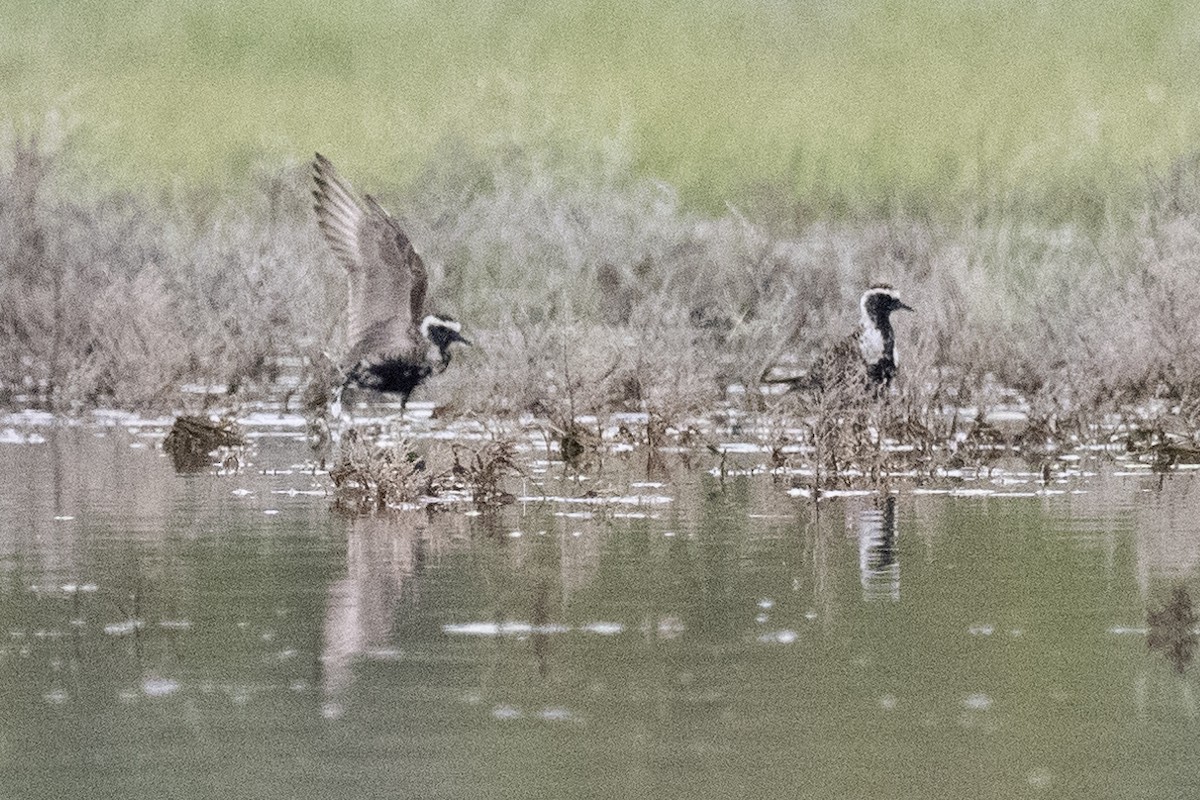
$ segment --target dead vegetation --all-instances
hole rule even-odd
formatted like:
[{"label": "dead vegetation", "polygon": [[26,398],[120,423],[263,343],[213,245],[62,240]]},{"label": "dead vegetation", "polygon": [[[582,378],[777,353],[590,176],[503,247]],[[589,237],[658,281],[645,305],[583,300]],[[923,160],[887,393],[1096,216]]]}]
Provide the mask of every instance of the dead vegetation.
[{"label": "dead vegetation", "polygon": [[392,506],[416,502],[425,492],[429,484],[425,462],[409,444],[403,441],[393,445],[379,445],[353,428],[345,433],[339,447],[337,463],[329,470],[329,476],[334,485],[335,504],[341,509],[357,513],[380,511]]},{"label": "dead vegetation", "polygon": [[352,428],[345,432],[337,449],[337,462],[329,471],[336,507],[352,514],[376,513],[389,508],[468,501],[477,509],[488,510],[513,503],[516,499],[508,484],[509,478],[524,476],[524,470],[517,456],[517,444],[513,439],[499,435],[475,449],[456,442],[448,448],[434,447],[423,453],[407,440],[382,445],[366,431]]},{"label": "dead vegetation", "polygon": [[[1153,426],[1147,407],[1188,438],[1200,423],[1200,284],[1191,279],[1200,260],[1200,158],[1185,159],[1149,184],[1137,217],[1049,228],[1015,211],[937,220],[905,218],[758,225],[733,209],[714,219],[686,209],[670,188],[608,160],[568,176],[534,153],[472,159],[458,155],[452,163],[437,163],[403,194],[388,196],[426,256],[438,309],[464,319],[477,344],[421,391],[444,402],[439,414],[547,418],[563,456],[586,463],[599,444],[577,418],[628,410],[651,414],[643,442],[653,458],[690,417],[731,406],[748,415],[795,413],[827,473],[850,461],[870,473],[898,460],[888,441],[912,444],[907,460],[928,464],[933,447],[966,461],[1001,448],[1048,450],[1107,433],[1113,418]],[[343,277],[320,243],[308,206],[304,164],[259,170],[250,185],[219,193],[179,191],[150,199],[90,185],[72,172],[70,148],[42,140],[11,141],[0,157],[0,403],[70,410],[105,405],[138,408],[220,406],[294,393],[280,378],[329,373],[323,354],[342,352]],[[852,329],[861,287],[879,280],[901,287],[918,314],[897,323],[901,375],[884,410],[858,410],[831,399],[776,408],[756,390],[763,368],[781,359],[803,369],[820,350]],[[1001,430],[987,421],[992,410],[1022,407],[1029,422],[1020,430]]]},{"label": "dead vegetation", "polygon": [[474,450],[458,444],[453,447],[454,461],[451,472],[462,479],[470,492],[472,502],[479,510],[513,503],[516,497],[505,488],[505,479],[512,475],[520,475],[524,472],[517,458],[516,443],[510,439],[498,438]]},{"label": "dead vegetation", "polygon": [[[236,424],[229,420],[214,421],[204,417],[194,416],[181,416],[176,419],[162,442],[163,450],[169,454],[176,472],[185,473],[202,471],[215,463],[213,456],[218,450],[244,447],[245,438]],[[226,471],[236,472],[240,463],[235,453],[224,453],[221,462]]]}]

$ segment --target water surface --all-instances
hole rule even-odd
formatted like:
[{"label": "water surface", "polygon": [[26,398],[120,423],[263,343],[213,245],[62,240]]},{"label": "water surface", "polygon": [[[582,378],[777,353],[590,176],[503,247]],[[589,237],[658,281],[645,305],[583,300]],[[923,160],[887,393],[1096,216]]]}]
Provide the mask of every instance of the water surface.
[{"label": "water surface", "polygon": [[1160,475],[1128,463],[1095,458],[1063,463],[1047,487],[1017,464],[991,474],[812,502],[768,474],[719,476],[715,458],[670,456],[649,475],[644,452],[614,453],[581,479],[531,446],[515,504],[480,514],[469,505],[355,517],[337,511],[296,427],[258,424],[237,472],[219,468],[178,476],[160,449],[164,425],[116,417],[72,423],[25,415],[0,426],[0,797],[34,797],[546,797],[1180,797],[1200,788],[1200,709],[1195,665],[1147,646],[1147,613],[1164,607],[1178,586],[1199,597],[1200,485],[1189,471]]}]

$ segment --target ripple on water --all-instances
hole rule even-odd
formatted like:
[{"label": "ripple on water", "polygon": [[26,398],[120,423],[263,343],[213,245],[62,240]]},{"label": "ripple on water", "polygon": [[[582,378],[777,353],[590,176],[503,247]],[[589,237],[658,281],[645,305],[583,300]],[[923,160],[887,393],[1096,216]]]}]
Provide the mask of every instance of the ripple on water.
[{"label": "ripple on water", "polygon": [[106,635],[115,636],[124,636],[132,634],[143,627],[144,623],[142,620],[130,619],[114,623],[110,623],[104,626],[103,631]]},{"label": "ripple on water", "polygon": [[53,426],[57,420],[56,416],[50,412],[28,409],[12,413],[0,417],[0,422],[18,427]]},{"label": "ripple on water", "polygon": [[[885,556],[900,563],[909,601],[886,609],[865,606],[857,586],[863,570],[852,541],[864,508],[880,512],[874,501],[834,501],[816,519],[807,505],[786,499],[787,480],[717,486],[703,475],[717,460],[692,447],[695,466],[666,473],[641,471],[641,460],[608,459],[603,470],[576,480],[555,461],[538,462],[555,497],[545,497],[537,480],[514,484],[536,508],[508,507],[483,537],[463,522],[467,492],[450,498],[465,505],[426,519],[351,520],[347,539],[309,465],[269,435],[251,448],[258,465],[233,480],[163,480],[161,492],[137,470],[125,470],[141,493],[104,537],[90,533],[117,515],[97,512],[85,496],[44,504],[29,517],[43,538],[19,544],[46,548],[46,573],[34,573],[16,547],[0,557],[0,573],[15,594],[35,582],[48,612],[5,621],[0,660],[43,675],[28,691],[35,719],[51,719],[98,697],[157,724],[184,697],[206,702],[205,713],[233,715],[235,721],[276,714],[281,693],[307,716],[342,716],[341,700],[403,690],[408,670],[434,664],[479,664],[483,681],[433,669],[426,698],[457,698],[464,685],[483,684],[453,709],[479,720],[525,720],[485,726],[505,738],[559,724],[559,733],[586,736],[597,721],[622,723],[613,707],[594,717],[595,698],[613,690],[611,666],[637,671],[643,642],[682,637],[676,644],[657,643],[679,666],[653,659],[633,679],[677,679],[687,697],[709,697],[709,642],[739,682],[748,706],[727,705],[732,715],[775,708],[778,669],[799,663],[840,723],[871,737],[885,720],[906,727],[959,725],[1020,735],[1041,730],[1038,696],[1065,705],[1071,698],[1007,687],[1000,703],[981,690],[1001,685],[1014,647],[1032,664],[1081,640],[1104,660],[1075,666],[1081,686],[1110,676],[1113,650],[1134,653],[1145,633],[1135,569],[1126,569],[1124,601],[1080,633],[1067,626],[1015,628],[1035,618],[1024,597],[1051,608],[1099,575],[1112,583],[1111,547],[1132,555],[1117,566],[1154,571],[1157,562],[1196,558],[1186,520],[1198,490],[1182,491],[1195,474],[1170,477],[1158,495],[1143,498],[1139,482],[1128,478],[1089,484],[1086,470],[1070,471],[1071,482],[1044,490],[1036,472],[947,471],[891,483],[896,502],[894,537]],[[101,635],[120,652],[143,624],[151,628],[145,658],[113,661],[120,670],[95,691],[72,676],[69,638]],[[142,547],[129,548],[121,537],[140,535],[148,518],[164,533],[145,544],[170,570],[155,570],[145,619],[104,620],[114,606],[81,594],[103,585],[103,597],[127,597]],[[915,643],[943,651],[976,650],[966,673],[947,665],[947,692],[882,668],[895,647],[903,659]],[[261,611],[282,612],[276,583],[243,581],[262,572],[283,583],[316,565],[330,579],[273,630],[262,631]],[[200,515],[186,537],[174,535],[180,498],[211,500],[230,521],[253,528],[254,540],[229,534]],[[174,648],[192,649],[223,631],[219,664],[193,664],[177,679],[144,673],[147,665],[173,661]],[[122,459],[153,476],[166,469],[125,448],[124,430],[110,430],[107,441],[75,436],[106,458]],[[532,624],[529,584],[553,575],[550,618],[569,614],[570,624]],[[1001,776],[1011,785],[1047,785],[1051,775],[1034,755]],[[1082,560],[1058,540],[1064,531],[1091,530],[1108,549]],[[551,672],[570,679],[530,688],[530,661],[549,652]],[[301,667],[318,658],[347,672],[340,684]],[[8,448],[12,457],[47,465],[52,448]],[[701,620],[713,602],[723,625],[685,631],[684,620]],[[618,514],[645,515],[662,512],[660,524],[613,524]],[[953,535],[926,536],[949,507],[955,516]],[[242,571],[237,582],[202,582],[215,566]],[[1178,538],[1157,538],[1161,519],[1182,519]],[[343,618],[328,614],[348,588],[355,603]],[[1115,525],[1107,489],[1132,511]],[[1162,744],[1160,732],[1143,726],[1138,746]],[[232,671],[254,690],[213,683]],[[844,681],[847,669],[874,678],[874,687]],[[1046,497],[1005,509],[995,497]],[[1092,488],[1084,502],[1045,496]],[[338,736],[374,735],[357,721]],[[51,515],[78,515],[81,525],[50,523]],[[872,659],[843,657],[842,640]],[[729,456],[729,465],[750,466],[763,458]],[[1061,580],[1028,580],[1064,566]],[[325,660],[348,637],[354,649]],[[554,572],[535,555],[555,553]],[[960,603],[965,584],[980,602]],[[43,431],[57,446],[74,440]],[[64,489],[78,483],[68,464]],[[709,535],[709,522],[723,525],[721,536]],[[260,515],[281,510],[280,520],[264,521]],[[295,535],[312,518],[315,532]],[[998,557],[1013,569],[994,569]],[[13,606],[33,607],[23,596]]]},{"label": "ripple on water", "polygon": [[23,433],[12,427],[0,431],[0,444],[18,445],[35,444],[42,444],[46,441],[45,437],[40,434],[35,432]]},{"label": "ripple on water", "polygon": [[490,622],[472,622],[443,624],[442,632],[449,635],[459,635],[489,637],[502,636],[516,636],[527,635],[533,632],[533,627],[530,623],[510,621],[500,623]]},{"label": "ripple on water", "polygon": [[246,427],[269,427],[303,429],[308,424],[302,415],[256,411],[244,415],[238,418],[237,423]]},{"label": "ripple on water", "polygon": [[537,715],[539,719],[550,722],[558,722],[573,721],[576,717],[569,709],[561,707],[548,707],[540,710]]},{"label": "ripple on water", "polygon": [[992,707],[993,703],[992,699],[985,693],[973,693],[966,696],[962,701],[962,705],[967,709],[973,711],[987,711]]},{"label": "ripple on water", "polygon": [[569,626],[556,624],[533,625],[527,622],[509,621],[499,623],[481,622],[451,623],[442,625],[442,632],[449,635],[460,635],[485,637],[561,634],[577,630],[583,632],[607,636],[619,634],[624,631],[624,625],[618,622],[602,621],[591,622],[574,629]]},{"label": "ripple on water", "polygon": [[154,676],[145,678],[142,683],[141,688],[142,694],[150,698],[159,698],[168,696],[173,694],[180,688],[180,684],[176,681],[171,679]]},{"label": "ripple on water", "polygon": [[497,719],[506,721],[520,719],[523,717],[523,712],[518,708],[508,705],[499,705],[492,709],[492,716]]},{"label": "ripple on water", "polygon": [[757,637],[758,642],[764,644],[790,645],[797,640],[798,635],[795,631],[788,629],[764,632]]}]

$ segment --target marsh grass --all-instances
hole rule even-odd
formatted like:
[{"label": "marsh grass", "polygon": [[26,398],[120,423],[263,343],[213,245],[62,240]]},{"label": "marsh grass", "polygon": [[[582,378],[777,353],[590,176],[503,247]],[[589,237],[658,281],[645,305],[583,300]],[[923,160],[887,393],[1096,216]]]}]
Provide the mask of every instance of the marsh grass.
[{"label": "marsh grass", "polygon": [[[1200,257],[1200,161],[1187,158],[1147,183],[1139,213],[1094,227],[1040,225],[1029,214],[980,218],[966,210],[954,225],[896,215],[865,221],[773,228],[731,209],[714,218],[689,210],[667,184],[638,177],[619,154],[597,160],[588,174],[557,172],[554,158],[536,151],[488,161],[452,153],[403,192],[380,192],[424,252],[436,308],[463,319],[477,347],[459,351],[452,366],[418,391],[439,401],[438,415],[548,418],[564,452],[590,446],[574,421],[583,415],[635,410],[651,416],[642,441],[653,455],[688,419],[731,407],[748,416],[774,413],[756,384],[766,365],[783,360],[798,369],[853,328],[862,287],[883,280],[896,285],[918,314],[897,319],[902,368],[884,419],[858,418],[862,410],[798,405],[785,413],[817,418],[809,437],[835,464],[890,437],[929,446],[956,442],[983,457],[987,426],[960,421],[1019,404],[1032,422],[1002,436],[1016,448],[1046,447],[1105,434],[1102,420],[1169,415],[1189,434],[1200,422],[1200,286],[1192,277]],[[343,343],[344,280],[312,223],[305,167],[259,168],[252,186],[223,198],[182,190],[149,200],[87,184],[72,168],[72,152],[45,140],[16,140],[0,156],[0,394],[5,403],[69,409],[105,405],[198,411],[318,388],[299,405],[316,409]]]},{"label": "marsh grass", "polygon": [[[811,458],[813,497],[822,490],[849,486],[862,482],[875,486],[885,485],[890,475],[920,467],[928,468],[928,457],[935,443],[944,445],[945,439],[936,440],[923,426],[917,431],[911,409],[890,397],[863,398],[860,387],[844,387],[823,391],[803,406],[808,413],[806,421],[807,441],[812,447]],[[903,445],[914,449],[898,449],[895,445]]]},{"label": "marsh grass", "polygon": [[[301,222],[305,204],[298,174],[291,174],[287,192],[280,191],[281,178],[248,203],[223,205],[182,194],[154,204],[121,192],[106,193],[75,185],[67,173],[68,159],[42,140],[17,141],[0,161],[0,335],[0,382],[8,399],[18,394],[62,409],[110,404],[133,409],[183,405],[184,385],[219,386],[224,400],[261,390],[279,376],[279,358],[304,353],[327,341],[335,323],[323,310],[331,306],[337,277],[315,267],[315,237]],[[283,198],[289,204],[285,215],[276,204]]]},{"label": "marsh grass", "polygon": [[328,472],[334,487],[335,504],[344,510],[354,513],[368,513],[381,511],[391,506],[415,502],[425,493],[430,482],[423,457],[405,441],[382,446],[353,428],[345,432],[337,452],[337,462]]},{"label": "marsh grass", "polygon": [[513,438],[498,434],[476,448],[455,442],[448,447],[436,445],[418,448],[408,440],[382,443],[374,431],[353,426],[344,432],[335,450],[336,460],[329,473],[334,489],[335,506],[353,515],[374,514],[387,509],[431,502],[454,503],[468,496],[475,509],[487,511],[516,501],[509,485],[510,479],[526,476]]},{"label": "marsh grass", "polygon": [[517,454],[516,442],[509,438],[500,436],[478,448],[470,448],[460,445],[453,446],[453,462],[451,473],[462,478],[471,494],[472,501],[477,509],[487,509],[515,502],[515,496],[505,488],[507,478],[525,474]]}]

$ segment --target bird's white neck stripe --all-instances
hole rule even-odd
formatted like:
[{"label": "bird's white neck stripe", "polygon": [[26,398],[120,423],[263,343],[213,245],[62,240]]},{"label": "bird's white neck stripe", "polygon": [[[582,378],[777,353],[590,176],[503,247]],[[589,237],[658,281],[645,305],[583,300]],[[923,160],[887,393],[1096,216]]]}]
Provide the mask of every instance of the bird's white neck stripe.
[{"label": "bird's white neck stripe", "polygon": [[423,320],[420,327],[421,334],[429,339],[430,328],[435,325],[440,326],[461,334],[461,323],[451,320],[440,318],[434,315],[427,315]]}]

